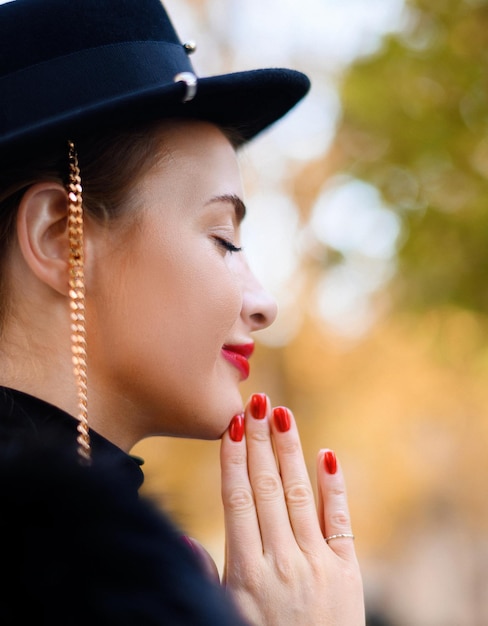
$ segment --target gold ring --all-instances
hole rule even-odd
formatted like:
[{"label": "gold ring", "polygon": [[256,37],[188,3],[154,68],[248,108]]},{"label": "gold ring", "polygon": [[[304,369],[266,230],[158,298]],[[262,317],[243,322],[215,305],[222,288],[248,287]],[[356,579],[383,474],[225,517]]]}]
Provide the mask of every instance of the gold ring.
[{"label": "gold ring", "polygon": [[356,537],[351,533],[341,533],[339,534],[334,534],[329,536],[325,538],[326,543],[334,539],[343,538],[349,538],[353,539]]}]

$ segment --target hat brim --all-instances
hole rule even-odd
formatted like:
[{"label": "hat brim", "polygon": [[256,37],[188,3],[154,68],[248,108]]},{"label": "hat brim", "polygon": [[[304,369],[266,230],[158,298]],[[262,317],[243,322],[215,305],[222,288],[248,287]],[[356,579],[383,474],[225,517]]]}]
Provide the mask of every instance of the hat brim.
[{"label": "hat brim", "polygon": [[120,94],[116,97],[99,100],[87,106],[75,106],[49,117],[45,117],[39,122],[19,128],[3,139],[0,145],[0,152],[22,149],[28,144],[65,139],[69,136],[75,138],[87,132],[94,132],[115,126],[131,126],[141,122],[175,117],[205,120],[236,131],[242,144],[248,142],[286,114],[305,96],[311,86],[307,76],[298,71],[280,68],[252,70],[208,77],[198,78],[196,95],[191,101],[183,102],[187,88],[184,82],[157,85]]}]

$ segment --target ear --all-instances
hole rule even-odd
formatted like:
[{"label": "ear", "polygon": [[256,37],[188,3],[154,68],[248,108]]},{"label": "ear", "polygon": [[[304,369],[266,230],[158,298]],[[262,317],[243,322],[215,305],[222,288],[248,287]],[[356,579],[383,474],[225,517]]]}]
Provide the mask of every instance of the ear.
[{"label": "ear", "polygon": [[66,191],[61,184],[54,182],[43,182],[31,186],[24,195],[19,206],[17,217],[17,234],[20,249],[26,263],[36,277],[41,281],[62,295],[67,295],[69,290],[68,284],[69,270],[69,242],[67,222],[68,200]]}]

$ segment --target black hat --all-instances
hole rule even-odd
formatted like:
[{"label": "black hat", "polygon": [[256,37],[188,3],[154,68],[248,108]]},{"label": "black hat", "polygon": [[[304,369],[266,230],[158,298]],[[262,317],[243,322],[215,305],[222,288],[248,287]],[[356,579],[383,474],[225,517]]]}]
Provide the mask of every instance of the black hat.
[{"label": "black hat", "polygon": [[239,131],[243,141],[247,141],[288,112],[308,91],[310,84],[305,74],[287,69],[261,69],[209,77],[197,78],[188,56],[192,49],[180,41],[160,0],[15,0],[0,6],[0,153],[9,152],[49,138],[77,137],[88,129],[98,129],[112,123],[130,124],[141,120],[177,116],[207,120]]}]

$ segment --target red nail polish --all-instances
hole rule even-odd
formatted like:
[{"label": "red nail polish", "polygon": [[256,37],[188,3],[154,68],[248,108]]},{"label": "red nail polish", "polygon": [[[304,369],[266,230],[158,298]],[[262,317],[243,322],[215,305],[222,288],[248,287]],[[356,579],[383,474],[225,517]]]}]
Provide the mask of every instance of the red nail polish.
[{"label": "red nail polish", "polygon": [[277,427],[280,432],[285,432],[289,430],[291,425],[290,414],[287,408],[283,407],[275,407],[273,410],[273,415],[275,423]]},{"label": "red nail polish", "polygon": [[244,434],[244,414],[238,414],[233,417],[230,423],[229,428],[229,435],[232,440],[239,443],[242,439]]},{"label": "red nail polish", "polygon": [[189,537],[185,535],[181,535],[180,538],[183,542],[184,543],[190,548],[192,552],[195,552],[195,549],[192,542]]},{"label": "red nail polish", "polygon": [[250,403],[250,411],[252,416],[256,419],[262,419],[265,417],[266,411],[267,402],[266,395],[262,393],[257,393],[252,395]]},{"label": "red nail polish", "polygon": [[337,461],[335,453],[331,450],[327,450],[324,454],[324,466],[326,471],[330,474],[335,474],[337,470]]}]

